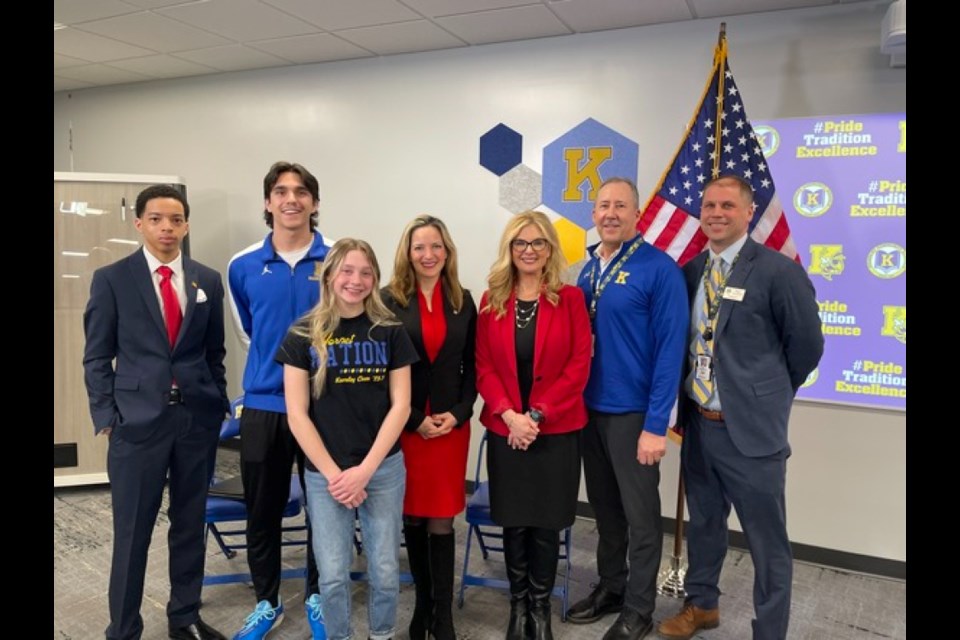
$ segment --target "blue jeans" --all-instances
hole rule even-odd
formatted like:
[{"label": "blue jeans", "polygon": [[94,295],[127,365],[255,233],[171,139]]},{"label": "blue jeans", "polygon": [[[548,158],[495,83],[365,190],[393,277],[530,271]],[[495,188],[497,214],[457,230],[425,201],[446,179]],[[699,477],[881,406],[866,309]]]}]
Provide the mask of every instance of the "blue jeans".
[{"label": "blue jeans", "polygon": [[[367,559],[369,637],[373,640],[386,640],[394,635],[399,584],[399,553],[402,511],[406,472],[402,453],[398,452],[383,461],[366,487],[368,498],[358,507],[363,543],[363,552]],[[354,509],[347,508],[333,499],[328,492],[326,479],[321,473],[306,471],[306,486],[309,516],[313,533],[313,545],[319,573],[319,584],[324,622],[329,640],[349,640],[351,636],[351,590],[350,571],[353,558],[355,523]]]}]

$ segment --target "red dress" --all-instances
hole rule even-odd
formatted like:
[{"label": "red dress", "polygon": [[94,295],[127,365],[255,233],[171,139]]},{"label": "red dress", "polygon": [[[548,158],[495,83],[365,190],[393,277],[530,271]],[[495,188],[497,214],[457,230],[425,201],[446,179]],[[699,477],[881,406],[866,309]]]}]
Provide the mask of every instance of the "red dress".
[{"label": "red dress", "polygon": [[[419,433],[404,431],[400,438],[407,472],[403,514],[413,516],[435,518],[454,517],[464,509],[466,466],[470,440],[470,426],[468,421],[444,436],[425,440]],[[433,310],[428,310],[425,298],[419,290],[417,294],[424,347],[431,364],[435,359],[446,337],[446,323],[443,304],[442,287],[439,281],[433,291],[431,305]],[[432,414],[428,398],[424,411],[426,415]]]}]

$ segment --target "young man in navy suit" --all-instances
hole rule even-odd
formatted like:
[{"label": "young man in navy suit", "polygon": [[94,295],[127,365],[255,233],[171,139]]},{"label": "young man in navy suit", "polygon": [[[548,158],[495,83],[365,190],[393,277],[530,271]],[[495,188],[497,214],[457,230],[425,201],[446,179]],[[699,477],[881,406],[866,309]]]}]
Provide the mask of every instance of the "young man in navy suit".
[{"label": "young man in navy suit", "polygon": [[753,638],[757,640],[784,640],[788,629],[792,574],[792,555],[786,527],[785,488],[786,461],[790,454],[786,428],[795,393],[820,360],[824,343],[814,288],[801,265],[747,237],[754,214],[751,184],[736,176],[722,176],[705,185],[699,221],[710,247],[684,266],[692,312],[685,372],[679,403],[679,423],[685,428],[681,456],[690,521],[687,531],[689,566],[685,578],[686,601],[680,613],[659,625],[660,636],[683,640],[719,624],[719,578],[727,548],[727,521],[732,504],[736,508],[755,566]]},{"label": "young man in navy suit", "polygon": [[144,625],[140,614],[149,545],[168,476],[170,489],[168,542],[171,591],[167,609],[170,638],[189,640],[224,640],[223,635],[200,620],[199,613],[205,554],[204,521],[206,494],[222,421],[228,410],[224,361],[223,285],[218,273],[182,255],[181,244],[188,231],[189,206],[183,194],[168,185],[155,185],[143,190],[137,198],[135,227],[143,235],[143,249],[95,272],[84,320],[86,342],[83,363],[95,432],[109,436],[108,465],[114,524],[114,541],[109,590],[110,623],[105,632],[108,640],[140,639]]}]

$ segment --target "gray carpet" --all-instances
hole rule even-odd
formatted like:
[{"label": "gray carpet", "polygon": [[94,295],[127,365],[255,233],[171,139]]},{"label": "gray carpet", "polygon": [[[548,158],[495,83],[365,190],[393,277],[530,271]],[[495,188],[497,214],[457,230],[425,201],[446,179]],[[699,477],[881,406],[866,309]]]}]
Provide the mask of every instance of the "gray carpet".
[{"label": "gray carpet", "polygon": [[[108,621],[106,597],[112,538],[109,490],[105,487],[58,489],[54,493],[54,638],[58,640],[81,640],[101,638]],[[906,638],[906,582],[851,573],[798,562],[795,567],[790,640],[866,640]],[[694,637],[712,640],[741,640],[750,638],[752,564],[748,553],[731,549],[726,560],[721,581],[721,626]],[[473,586],[467,589],[464,608],[453,613],[460,640],[498,640],[503,637],[509,605],[504,591]],[[151,549],[142,613],[145,623],[144,640],[158,640],[167,638],[165,609],[168,587],[165,513],[160,513]],[[202,617],[231,638],[255,604],[252,589],[244,583],[205,587]],[[570,603],[588,594],[596,578],[594,564],[596,530],[593,521],[579,519],[574,528]],[[270,640],[304,640],[310,637],[303,610],[303,581],[294,579],[284,581],[280,592],[288,613]],[[559,599],[554,599],[554,635],[557,640],[599,639],[616,617],[611,615],[592,625],[576,625],[559,622]],[[242,573],[248,569],[242,551],[233,561],[223,558],[211,537],[208,546],[207,573]],[[353,603],[354,637],[363,638],[366,633],[366,587],[355,582]],[[504,577],[502,557],[495,554],[485,562],[474,543],[470,562],[471,572]],[[404,640],[414,598],[412,585],[403,585],[400,593],[397,640]],[[679,600],[661,596],[654,617],[658,621],[675,614],[682,604]],[[302,567],[305,561],[304,547],[287,547],[284,552],[285,568]],[[457,589],[464,548],[465,526],[461,517],[457,519]],[[221,470],[236,471],[236,452],[221,451]],[[664,537],[665,565],[673,544],[672,536]],[[401,568],[406,571],[405,556],[401,550]],[[363,569],[363,558],[356,560],[356,568]]]}]

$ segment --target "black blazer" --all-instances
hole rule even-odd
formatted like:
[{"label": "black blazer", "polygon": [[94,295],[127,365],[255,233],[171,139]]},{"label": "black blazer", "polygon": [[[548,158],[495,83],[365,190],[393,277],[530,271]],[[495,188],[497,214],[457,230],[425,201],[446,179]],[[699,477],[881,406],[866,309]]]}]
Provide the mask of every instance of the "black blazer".
[{"label": "black blazer", "polygon": [[415,294],[409,301],[407,307],[401,307],[386,288],[382,291],[384,301],[402,323],[411,339],[420,358],[411,368],[412,387],[410,416],[405,427],[406,431],[416,431],[426,417],[425,408],[429,397],[432,413],[451,412],[456,418],[458,427],[471,419],[476,398],[475,343],[477,316],[475,304],[469,291],[465,290],[462,308],[458,312],[453,309],[445,294],[443,300],[446,324],[446,336],[434,362],[430,362],[424,347],[419,304]]}]

